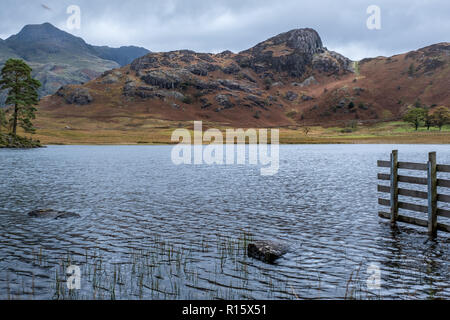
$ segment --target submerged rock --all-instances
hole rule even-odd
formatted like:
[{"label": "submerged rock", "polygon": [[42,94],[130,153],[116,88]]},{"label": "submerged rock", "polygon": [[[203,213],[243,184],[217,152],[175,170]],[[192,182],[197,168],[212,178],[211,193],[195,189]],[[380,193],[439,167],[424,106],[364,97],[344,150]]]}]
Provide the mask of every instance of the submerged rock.
[{"label": "submerged rock", "polygon": [[282,256],[288,252],[288,246],[282,243],[271,241],[257,241],[248,245],[248,256],[262,261],[268,263],[272,264],[273,263]]},{"label": "submerged rock", "polygon": [[56,219],[73,218],[77,218],[81,217],[79,214],[70,212],[58,211],[50,209],[42,209],[38,210],[35,210],[28,213],[28,216],[34,218],[39,218]]}]

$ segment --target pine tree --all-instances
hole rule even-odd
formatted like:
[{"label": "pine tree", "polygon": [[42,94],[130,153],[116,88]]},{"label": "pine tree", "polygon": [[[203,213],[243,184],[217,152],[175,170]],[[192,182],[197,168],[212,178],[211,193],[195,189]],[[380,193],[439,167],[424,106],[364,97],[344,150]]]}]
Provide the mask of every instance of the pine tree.
[{"label": "pine tree", "polygon": [[0,90],[8,90],[6,105],[12,105],[12,115],[10,119],[11,125],[11,133],[16,135],[18,126],[19,126],[29,133],[34,133],[35,130],[32,124],[32,121],[35,117],[36,108],[33,106],[37,105],[39,100],[37,91],[41,84],[38,80],[32,78],[31,73],[32,69],[23,61],[19,59],[8,59],[1,71]]}]

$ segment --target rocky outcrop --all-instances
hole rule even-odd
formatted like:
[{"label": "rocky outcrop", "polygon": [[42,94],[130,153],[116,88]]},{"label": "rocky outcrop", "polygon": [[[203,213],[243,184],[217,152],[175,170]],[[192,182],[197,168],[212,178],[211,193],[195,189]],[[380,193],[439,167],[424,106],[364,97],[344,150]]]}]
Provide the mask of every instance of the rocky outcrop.
[{"label": "rocky outcrop", "polygon": [[156,92],[163,97],[168,98],[175,99],[181,101],[185,101],[186,97],[186,96],[181,93],[177,91],[172,90],[168,91],[164,90],[165,91],[160,90],[160,91]]},{"label": "rocky outcrop", "polygon": [[206,109],[212,106],[212,102],[211,104],[208,99],[204,98],[200,98],[201,105],[201,109]]},{"label": "rocky outcrop", "polygon": [[292,49],[299,53],[304,53],[310,56],[323,51],[323,47],[321,39],[318,33],[314,29],[308,28],[301,29],[295,29],[278,35],[258,44],[250,50],[253,54],[263,52],[265,49],[275,47],[273,46],[285,45],[287,48]]},{"label": "rocky outcrop", "polygon": [[202,60],[208,62],[212,63],[215,62],[215,61],[212,56],[211,54],[207,53],[197,53],[197,57]]},{"label": "rocky outcrop", "polygon": [[250,106],[254,106],[267,110],[267,102],[261,98],[255,95],[249,95],[244,98],[244,100],[250,101]]},{"label": "rocky outcrop", "polygon": [[310,76],[302,82],[300,83],[294,82],[290,85],[302,87],[306,87],[311,85],[318,84],[318,82],[314,76]]},{"label": "rocky outcrop", "polygon": [[227,94],[220,94],[215,97],[216,102],[221,106],[214,111],[219,112],[223,110],[233,108],[234,106],[234,104],[230,101],[230,97],[233,95]]},{"label": "rocky outcrop", "polygon": [[157,93],[154,91],[158,88],[154,86],[138,85],[133,81],[128,81],[123,88],[123,95],[129,97],[138,97],[144,99],[157,97]]},{"label": "rocky outcrop", "polygon": [[188,70],[195,75],[202,76],[207,76],[209,72],[213,72],[220,69],[220,68],[218,65],[210,63],[200,62],[200,63],[190,66],[186,69]]},{"label": "rocky outcrop", "polygon": [[201,64],[197,64],[189,67],[186,69],[188,70],[195,75],[202,76],[207,76],[208,74],[208,70],[205,66]]},{"label": "rocky outcrop", "polygon": [[236,57],[236,60],[241,67],[247,67],[251,68],[258,73],[262,73],[271,70],[278,72],[286,72],[289,76],[296,77],[300,77],[306,72],[307,68],[311,63],[314,55],[324,51],[320,37],[316,31],[312,29],[296,29],[276,36],[269,39],[242,53]]},{"label": "rocky outcrop", "polygon": [[351,61],[344,57],[323,47],[320,37],[314,29],[298,29],[283,33],[267,40],[246,51],[239,54],[235,58],[240,67],[253,69],[256,73],[263,73],[272,70],[276,72],[284,72],[293,77],[299,78],[305,75],[311,65],[314,64],[314,68],[323,72],[332,73],[351,71]]},{"label": "rocky outcrop", "polygon": [[220,85],[221,84],[216,81],[207,81],[197,80],[192,83],[192,84],[196,89],[201,90],[215,90],[219,89]]},{"label": "rocky outcrop", "polygon": [[257,241],[249,244],[247,250],[248,256],[262,261],[266,263],[272,264],[278,259],[287,253],[290,248],[285,244],[273,241]]},{"label": "rocky outcrop", "polygon": [[136,71],[144,70],[146,69],[157,68],[159,65],[158,59],[156,54],[154,54],[150,53],[133,61],[130,66],[131,70]]},{"label": "rocky outcrop", "polygon": [[111,84],[118,83],[120,78],[122,75],[121,73],[117,71],[113,72],[110,71],[103,74],[101,82],[104,84]]},{"label": "rocky outcrop", "polygon": [[322,53],[321,53],[314,56],[312,61],[313,69],[326,73],[331,74],[343,73],[352,71],[351,64],[351,60],[335,52],[331,51],[327,51]]},{"label": "rocky outcrop", "polygon": [[306,68],[311,62],[313,58],[303,53],[293,53],[289,55],[279,56],[274,56],[272,51],[266,51],[268,52],[263,52],[256,55],[251,58],[248,57],[238,56],[237,60],[241,67],[245,68],[246,67],[253,69],[258,74],[264,73],[270,70],[277,72],[286,72],[288,76],[295,77],[302,77],[306,70]]},{"label": "rocky outcrop", "polygon": [[244,73],[240,73],[239,76],[243,78],[245,80],[249,81],[253,83],[254,83],[258,82],[251,76],[246,73],[242,72]]},{"label": "rocky outcrop", "polygon": [[239,73],[241,69],[240,68],[237,64],[233,63],[223,68],[223,72],[226,74],[235,74]]},{"label": "rocky outcrop", "polygon": [[256,89],[256,85],[241,82],[229,80],[227,79],[218,79],[217,82],[227,89],[232,90],[247,92],[252,92],[255,87]]},{"label": "rocky outcrop", "polygon": [[81,105],[86,105],[92,102],[93,98],[91,94],[89,89],[85,87],[81,87],[77,86],[68,85],[62,87],[58,90],[56,94],[61,97],[63,97],[66,102],[66,103],[70,104]]},{"label": "rocky outcrop", "polygon": [[298,98],[298,94],[291,91],[288,91],[285,96],[286,99],[290,101],[293,101]]},{"label": "rocky outcrop", "polygon": [[35,210],[28,213],[28,216],[32,218],[36,218],[45,219],[43,218],[50,219],[59,219],[74,218],[78,218],[82,217],[80,215],[76,213],[60,211],[49,209],[41,209],[39,210]]},{"label": "rocky outcrop", "polygon": [[189,71],[185,69],[177,69],[173,70],[152,70],[147,72],[141,76],[141,80],[148,84],[148,85],[157,86],[162,89],[176,89],[180,87],[184,83],[190,82],[192,78]]},{"label": "rocky outcrop", "polygon": [[234,53],[233,52],[229,50],[226,50],[216,55],[220,58],[228,58],[234,55]]}]

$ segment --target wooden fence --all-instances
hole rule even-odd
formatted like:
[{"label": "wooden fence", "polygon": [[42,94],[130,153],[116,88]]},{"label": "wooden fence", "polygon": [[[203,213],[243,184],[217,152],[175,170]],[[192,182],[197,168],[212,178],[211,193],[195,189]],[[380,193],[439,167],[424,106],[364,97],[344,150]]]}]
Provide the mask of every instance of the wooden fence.
[{"label": "wooden fence", "polygon": [[[437,230],[446,232],[450,232],[450,225],[439,222],[437,217],[443,217],[450,218],[450,210],[444,209],[438,207],[438,202],[450,203],[450,195],[442,194],[438,194],[438,187],[450,188],[450,180],[438,179],[437,172],[450,172],[450,165],[438,165],[436,162],[436,152],[429,153],[429,160],[426,164],[421,163],[403,162],[398,162],[398,150],[392,151],[390,161],[378,161],[378,167],[386,168],[390,168],[390,174],[378,173],[378,180],[390,181],[390,186],[378,185],[378,192],[389,193],[391,199],[377,199],[380,205],[390,207],[390,213],[379,212],[379,216],[390,220],[394,224],[398,221],[412,224],[428,228],[428,233],[432,236],[437,236]],[[427,178],[400,175],[398,171],[399,169],[427,171]],[[398,200],[399,196],[404,196],[428,200],[427,206],[404,202]],[[399,214],[399,209],[404,209],[428,214],[428,219],[423,219]],[[427,186],[427,192],[407,189],[398,187],[399,182]]]}]

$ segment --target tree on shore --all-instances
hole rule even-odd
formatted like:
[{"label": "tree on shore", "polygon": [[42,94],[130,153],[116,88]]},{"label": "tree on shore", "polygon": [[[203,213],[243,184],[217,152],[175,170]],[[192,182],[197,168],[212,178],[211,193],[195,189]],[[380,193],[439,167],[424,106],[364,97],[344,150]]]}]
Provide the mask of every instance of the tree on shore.
[{"label": "tree on shore", "polygon": [[414,126],[416,131],[417,131],[420,126],[425,119],[428,111],[420,107],[410,107],[404,116],[403,120],[406,122],[410,123]]},{"label": "tree on shore", "polygon": [[430,130],[430,128],[434,123],[433,115],[430,113],[428,109],[426,109],[426,113],[424,119],[424,124],[428,131]]},{"label": "tree on shore", "polygon": [[23,61],[19,59],[8,59],[1,71],[0,90],[8,90],[6,105],[12,105],[12,114],[9,120],[11,124],[11,133],[15,135],[17,134],[17,127],[19,126],[29,133],[34,133],[35,130],[31,122],[35,117],[36,108],[33,106],[37,105],[39,100],[37,91],[41,84],[38,80],[32,78],[31,73],[32,69]]},{"label": "tree on shore", "polygon": [[450,124],[450,110],[443,106],[439,106],[441,107],[436,108],[433,113],[432,116],[432,120],[433,122],[439,129],[441,131],[443,126],[447,124]]},{"label": "tree on shore", "polygon": [[303,131],[306,136],[310,133],[311,129],[310,127],[305,126],[303,129]]}]

